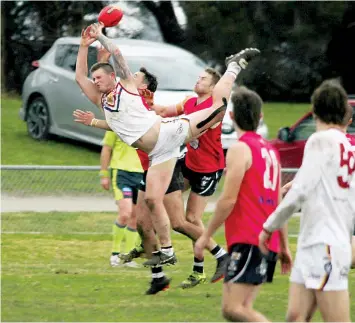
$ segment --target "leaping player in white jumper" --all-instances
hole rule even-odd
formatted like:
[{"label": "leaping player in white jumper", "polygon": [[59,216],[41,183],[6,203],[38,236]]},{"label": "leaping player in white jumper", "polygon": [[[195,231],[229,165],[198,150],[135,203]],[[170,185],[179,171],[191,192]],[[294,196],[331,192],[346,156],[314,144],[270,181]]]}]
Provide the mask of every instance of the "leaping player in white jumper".
[{"label": "leaping player in white jumper", "polygon": [[[170,224],[168,216],[163,204],[163,198],[171,179],[176,160],[180,152],[180,146],[201,135],[211,127],[222,120],[226,109],[226,98],[229,98],[234,82],[241,70],[246,68],[249,61],[260,53],[258,49],[248,48],[226,59],[227,70],[215,87],[213,93],[213,104],[211,108],[199,111],[188,116],[182,116],[165,120],[156,114],[141,96],[142,84],[146,83],[144,73],[139,72],[132,74],[119,48],[108,38],[102,34],[103,24],[97,23],[91,25],[83,31],[76,64],[76,81],[89,99],[104,111],[106,122],[94,119],[93,125],[105,129],[111,129],[127,144],[140,149],[148,153],[150,161],[150,167],[147,174],[146,183],[145,201],[151,211],[153,226],[159,238],[162,250],[151,258],[146,264],[152,266],[169,263],[174,265],[176,258],[172,246],[170,235]],[[114,69],[109,63],[98,63],[91,67],[92,81],[88,77],[87,57],[89,47],[96,39],[113,55]],[[114,67],[121,81],[116,81]],[[180,107],[170,106],[171,111]]]}]

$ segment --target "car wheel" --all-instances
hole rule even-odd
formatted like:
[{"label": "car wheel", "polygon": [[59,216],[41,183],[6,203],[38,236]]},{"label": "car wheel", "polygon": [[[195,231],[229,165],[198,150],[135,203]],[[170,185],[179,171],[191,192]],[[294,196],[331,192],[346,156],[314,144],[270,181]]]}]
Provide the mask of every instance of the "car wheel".
[{"label": "car wheel", "polygon": [[43,97],[38,97],[29,104],[27,112],[27,118],[26,118],[28,134],[34,139],[39,140],[46,140],[49,136],[49,130],[50,124],[49,111],[46,103]]}]

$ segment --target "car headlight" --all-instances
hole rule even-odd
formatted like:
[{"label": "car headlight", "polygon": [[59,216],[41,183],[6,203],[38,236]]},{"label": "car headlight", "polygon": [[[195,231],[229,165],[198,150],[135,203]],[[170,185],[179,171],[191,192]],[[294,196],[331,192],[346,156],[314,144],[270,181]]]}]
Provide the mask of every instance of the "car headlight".
[{"label": "car headlight", "polygon": [[233,133],[234,129],[233,125],[232,125],[228,123],[222,123],[222,127],[221,130],[223,134],[229,134]]}]

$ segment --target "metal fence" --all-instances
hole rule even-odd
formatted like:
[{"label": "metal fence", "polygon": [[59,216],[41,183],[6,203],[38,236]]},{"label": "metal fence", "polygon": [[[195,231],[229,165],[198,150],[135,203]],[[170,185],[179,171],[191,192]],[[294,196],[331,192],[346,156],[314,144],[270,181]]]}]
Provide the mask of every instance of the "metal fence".
[{"label": "metal fence", "polygon": [[[6,195],[19,197],[24,196],[28,197],[33,196],[88,196],[92,195],[99,196],[111,196],[111,193],[102,189],[100,185],[98,173],[100,168],[99,166],[45,166],[35,165],[31,166],[25,165],[1,165],[1,192]],[[282,170],[282,184],[292,180],[298,169],[286,168]],[[224,183],[222,179],[220,186]]]}]

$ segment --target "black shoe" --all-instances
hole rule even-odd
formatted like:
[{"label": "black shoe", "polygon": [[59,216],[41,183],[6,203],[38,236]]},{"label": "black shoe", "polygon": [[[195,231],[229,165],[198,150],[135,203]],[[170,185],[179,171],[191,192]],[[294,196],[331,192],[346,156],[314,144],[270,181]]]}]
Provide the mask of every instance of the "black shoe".
[{"label": "black shoe", "polygon": [[260,54],[259,50],[255,48],[246,48],[238,53],[230,56],[225,59],[225,63],[227,67],[232,62],[236,62],[241,69],[246,69],[246,68],[248,64],[252,59]]},{"label": "black shoe", "polygon": [[177,259],[174,252],[171,256],[170,256],[163,252],[159,251],[160,252],[154,252],[152,258],[143,263],[143,266],[147,266],[154,267],[160,265],[174,265],[177,261]]},{"label": "black shoe", "polygon": [[169,289],[170,285],[169,285],[171,280],[165,276],[161,277],[163,278],[154,279],[152,280],[150,284],[151,284],[150,288],[147,290],[145,294],[148,295],[152,295],[156,294],[161,291],[165,291],[165,290]]},{"label": "black shoe", "polygon": [[211,279],[211,283],[215,283],[224,278],[225,270],[227,265],[228,259],[228,254],[225,254],[225,255],[218,259],[217,260],[217,265],[216,270],[212,278]]},{"label": "black shoe", "polygon": [[123,259],[123,263],[127,263],[132,261],[133,259],[138,258],[144,253],[144,251],[143,247],[139,246],[140,247],[136,247],[129,252],[130,253],[124,254],[120,254],[119,256],[122,261]]}]

